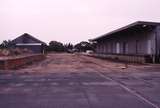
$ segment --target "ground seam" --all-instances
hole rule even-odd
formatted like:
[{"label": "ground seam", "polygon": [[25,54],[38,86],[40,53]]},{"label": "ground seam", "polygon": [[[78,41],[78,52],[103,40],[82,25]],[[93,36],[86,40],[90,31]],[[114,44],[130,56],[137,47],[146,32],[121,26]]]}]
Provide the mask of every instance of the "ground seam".
[{"label": "ground seam", "polygon": [[153,103],[147,99],[143,96],[139,95],[141,94],[135,93],[137,92],[129,88],[123,84],[120,83],[111,78],[106,76],[99,72],[97,72],[100,76],[108,80],[108,79],[112,81],[117,83],[119,85],[124,89],[133,95],[137,97],[148,104],[155,108],[159,108],[159,106]]},{"label": "ground seam", "polygon": [[[80,79],[76,79],[76,80],[78,83],[80,87],[81,91],[86,99],[89,106],[89,108],[92,108],[92,105],[86,91],[82,83],[80,83],[82,82],[78,80]],[[74,77],[75,77],[75,76],[74,75]]]},{"label": "ground seam", "polygon": [[[143,96],[139,94],[135,91],[129,88],[123,84],[119,82],[118,82],[115,80],[111,78],[106,76],[101,72],[98,70],[96,70],[97,75],[98,74],[102,77],[108,80],[108,79],[116,83],[121,87],[127,91],[131,94],[137,97],[148,104],[155,108],[160,108],[159,106],[153,103],[149,100],[147,99]],[[93,62],[92,60],[91,62]],[[82,57],[81,56],[81,58],[82,58]],[[101,65],[100,64],[100,66],[101,66]],[[111,70],[112,70],[112,69],[111,68]],[[114,70],[113,69],[113,71],[114,71]]]}]

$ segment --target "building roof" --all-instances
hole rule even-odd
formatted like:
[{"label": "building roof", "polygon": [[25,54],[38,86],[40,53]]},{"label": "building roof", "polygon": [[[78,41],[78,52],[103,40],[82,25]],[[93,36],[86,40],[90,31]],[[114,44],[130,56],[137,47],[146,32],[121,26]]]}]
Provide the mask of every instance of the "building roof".
[{"label": "building roof", "polygon": [[130,30],[128,29],[134,28],[140,26],[138,27],[145,28],[147,26],[156,26],[160,25],[160,23],[156,22],[150,22],[142,21],[138,21],[133,23],[118,29],[110,32],[98,37],[93,39],[89,39],[89,41],[95,41],[105,38],[109,36],[120,32],[126,30]]},{"label": "building roof", "polygon": [[46,44],[46,43],[38,39],[27,33],[26,33],[22,34],[22,35],[18,37],[11,41],[14,43],[22,43],[26,44],[30,43],[34,44],[32,43],[37,43]]}]

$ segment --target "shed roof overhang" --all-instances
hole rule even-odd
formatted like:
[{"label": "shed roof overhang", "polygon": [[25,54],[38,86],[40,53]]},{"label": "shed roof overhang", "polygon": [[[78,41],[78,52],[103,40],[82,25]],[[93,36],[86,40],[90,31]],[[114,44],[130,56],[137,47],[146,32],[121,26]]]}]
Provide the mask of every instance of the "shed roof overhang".
[{"label": "shed roof overhang", "polygon": [[155,27],[159,25],[160,25],[160,23],[154,22],[150,22],[138,21],[136,22],[121,28],[108,33],[93,39],[90,39],[88,40],[92,42],[102,40],[108,38],[110,38],[114,36],[115,38],[116,34],[123,33],[141,31],[147,30],[151,30]]},{"label": "shed roof overhang", "polygon": [[39,46],[43,44],[41,43],[18,43],[15,45],[20,46]]}]

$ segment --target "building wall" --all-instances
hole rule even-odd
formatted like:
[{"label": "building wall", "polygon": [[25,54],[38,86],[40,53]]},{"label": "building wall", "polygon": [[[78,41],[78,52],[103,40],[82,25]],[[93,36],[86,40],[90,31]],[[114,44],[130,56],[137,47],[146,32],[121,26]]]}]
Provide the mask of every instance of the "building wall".
[{"label": "building wall", "polygon": [[18,57],[5,59],[1,59],[0,62],[0,69],[4,70],[13,69],[19,68],[27,64],[32,64],[33,62],[37,62],[45,59],[46,58],[44,54],[33,54],[31,55],[30,55]]},{"label": "building wall", "polygon": [[160,55],[160,26],[158,26],[157,29],[156,33],[157,37],[157,54]]},{"label": "building wall", "polygon": [[[155,34],[154,30],[150,31],[145,31],[141,32],[135,31],[130,33],[130,32],[127,33],[117,34],[117,36],[112,36],[113,38],[104,39],[100,41],[97,42],[97,47],[96,49],[97,53],[110,54],[119,54],[138,55],[151,55],[155,54],[155,38],[156,34]],[[160,29],[159,27],[159,31],[160,33]],[[159,45],[160,47],[160,42]]]},{"label": "building wall", "polygon": [[30,50],[34,53],[42,53],[42,49],[43,51],[42,46],[43,45],[26,45],[28,46],[24,45],[20,45],[22,46],[16,46],[19,48],[25,49],[25,48]]}]

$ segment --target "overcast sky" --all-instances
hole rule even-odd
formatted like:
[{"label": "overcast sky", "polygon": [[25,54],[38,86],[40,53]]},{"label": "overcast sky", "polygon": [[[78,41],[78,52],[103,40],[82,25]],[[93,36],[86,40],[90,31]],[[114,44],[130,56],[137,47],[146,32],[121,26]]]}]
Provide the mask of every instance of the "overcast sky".
[{"label": "overcast sky", "polygon": [[13,39],[20,35],[24,33],[28,33],[34,36],[43,41],[48,42],[51,40],[55,40],[60,41],[66,43],[70,42],[74,43],[74,44],[83,40],[87,40],[91,38],[94,38],[103,34],[121,27],[138,20],[152,21],[156,22],[160,22],[160,0],[0,0],[0,41],[9,39]]}]

